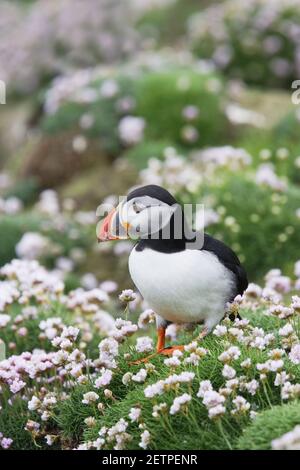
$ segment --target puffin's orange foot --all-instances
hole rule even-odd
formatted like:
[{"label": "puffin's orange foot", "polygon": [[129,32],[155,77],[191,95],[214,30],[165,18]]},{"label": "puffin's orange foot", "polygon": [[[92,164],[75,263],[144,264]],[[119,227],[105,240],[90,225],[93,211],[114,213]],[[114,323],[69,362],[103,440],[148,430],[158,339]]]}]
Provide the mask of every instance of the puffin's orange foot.
[{"label": "puffin's orange foot", "polygon": [[138,365],[144,363],[148,363],[150,359],[158,355],[159,354],[161,353],[159,352],[155,352],[157,353],[154,353],[146,357],[129,363],[129,365]]},{"label": "puffin's orange foot", "polygon": [[184,345],[176,345],[174,346],[162,349],[159,353],[160,354],[166,355],[168,356],[172,356],[173,352],[177,350],[182,351],[184,350]]},{"label": "puffin's orange foot", "polygon": [[178,350],[183,351],[184,349],[184,345],[177,345],[170,347],[161,349],[161,350],[146,357],[129,363],[129,365],[136,365],[144,363],[148,363],[151,358],[156,357],[156,356],[161,354],[163,355],[170,356],[172,355],[174,351]]}]

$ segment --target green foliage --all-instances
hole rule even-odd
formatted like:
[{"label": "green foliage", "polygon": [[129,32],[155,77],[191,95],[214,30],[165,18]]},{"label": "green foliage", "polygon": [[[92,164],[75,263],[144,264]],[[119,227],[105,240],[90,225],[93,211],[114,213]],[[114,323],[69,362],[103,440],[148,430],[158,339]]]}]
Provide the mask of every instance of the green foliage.
[{"label": "green foliage", "polygon": [[16,256],[15,250],[15,246],[19,241],[24,233],[30,231],[34,231],[38,230],[39,224],[39,220],[36,216],[23,214],[22,215],[6,216],[0,216],[0,231],[1,235],[0,254],[0,266],[1,266],[8,262]]},{"label": "green foliage", "polygon": [[[113,397],[106,397],[102,389],[97,389],[103,409],[99,409],[96,404],[87,405],[82,403],[83,394],[92,390],[95,376],[89,377],[88,383],[75,385],[67,398],[59,401],[54,409],[52,418],[47,424],[47,432],[60,436],[57,443],[63,447],[74,448],[83,442],[97,439],[99,430],[104,426],[111,427],[122,418],[128,421],[128,415],[132,407],[140,407],[142,411],[142,419],[151,435],[150,449],[172,449],[177,450],[200,449],[206,450],[235,449],[264,449],[269,448],[271,440],[290,430],[300,419],[300,409],[299,402],[281,406],[280,387],[273,386],[274,374],[270,375],[255,397],[244,391],[243,395],[260,413],[253,422],[246,414],[236,417],[227,412],[226,417],[216,421],[209,419],[207,409],[196,395],[200,381],[209,379],[216,391],[224,384],[222,373],[223,364],[218,358],[227,342],[213,335],[208,335],[201,344],[208,352],[206,356],[200,360],[198,366],[187,366],[182,363],[174,372],[178,373],[189,370],[195,372],[195,379],[192,385],[181,384],[178,390],[170,390],[154,400],[145,397],[144,390],[146,384],[131,382],[127,385],[122,384],[123,375],[129,371],[136,374],[142,366],[128,363],[142,357],[132,346],[131,340],[120,346],[117,369],[113,369],[113,379],[109,386]],[[14,439],[13,449],[34,449],[36,445],[24,427],[28,419],[40,419],[28,411],[26,402],[16,397],[12,406],[7,406],[5,392],[1,396],[3,411],[0,415],[0,428],[2,433]],[[248,380],[258,378],[257,364],[268,360],[268,349],[262,351],[240,343],[241,357],[233,363],[238,377],[247,374]],[[254,312],[246,309],[240,312],[243,318],[248,318],[253,326],[263,327],[266,332],[275,333],[276,340],[272,347],[280,347],[277,331],[285,322],[272,317],[266,317],[264,308]],[[43,318],[61,316],[65,324],[72,324],[72,314],[58,303],[54,303],[48,310],[39,314],[35,327],[35,333],[27,338],[27,350],[43,347],[48,350],[47,345],[38,343],[38,323]],[[165,402],[169,409],[175,397],[185,392],[193,396],[187,411],[172,415],[164,412],[158,419],[153,416],[153,404]],[[154,369],[148,371],[147,386],[169,376],[171,371],[164,363],[164,356],[158,355],[152,358],[151,363]],[[126,449],[138,449],[142,430],[138,427],[138,423],[130,423],[127,430],[132,437]],[[183,330],[178,339],[179,344],[189,344],[199,333],[198,329],[192,332]],[[300,380],[300,372],[290,361],[286,360],[285,371],[295,376],[295,380]],[[251,359],[251,366],[247,371],[239,364],[247,358]],[[95,424],[89,428],[85,420],[90,417],[95,418]],[[43,435],[37,441],[38,448],[44,448]],[[88,345],[87,357],[97,357]],[[25,351],[24,345],[18,345],[17,352]],[[13,317],[18,314],[18,310],[10,310]],[[16,339],[6,337],[5,341]]]},{"label": "green foliage", "polygon": [[[217,80],[216,76],[208,74],[201,74],[194,70],[185,68],[155,73],[148,73],[137,84],[137,114],[145,119],[147,124],[145,134],[148,139],[166,139],[176,144],[190,147],[206,145],[224,141],[226,133],[226,120],[221,109],[222,98],[222,84],[219,80],[219,91],[210,91],[211,82]],[[187,123],[182,114],[184,108],[189,105],[193,105],[199,109],[199,116],[191,123],[199,134],[199,138],[189,143],[183,136],[183,130]],[[184,89],[180,88],[184,83]]]},{"label": "green foliage", "polygon": [[68,273],[64,279],[65,289],[66,292],[69,292],[78,288],[81,287],[80,279],[77,274],[73,273]]},{"label": "green foliage", "polygon": [[[68,399],[58,404],[57,415],[57,422],[63,433],[63,436],[74,441],[79,442],[82,437],[83,432],[86,427],[84,419],[90,416],[97,417],[100,425],[102,422],[102,418],[101,414],[97,408],[88,406],[82,403],[83,394],[91,390],[91,383],[88,384],[76,386],[70,395]],[[115,374],[109,387],[114,396],[114,400],[122,401],[126,397],[127,391],[121,380],[123,375],[128,371],[128,362],[123,360],[117,374]],[[101,399],[105,406],[112,409],[111,404],[111,399],[107,399],[103,395]],[[93,357],[91,344],[89,344],[89,357]],[[100,340],[98,336],[96,343],[98,345]]]},{"label": "green foliage", "polygon": [[68,399],[61,402],[58,406],[58,415],[56,419],[58,425],[62,431],[63,438],[72,439],[73,442],[78,443],[82,434],[84,427],[85,427],[84,420],[95,413],[95,409],[91,411],[90,407],[82,405],[82,398],[83,394],[89,391],[89,386],[77,386],[71,393]]},{"label": "green foliage", "polygon": [[287,33],[286,25],[289,24],[289,31],[299,23],[299,5],[293,1],[277,2],[270,1],[266,3],[259,0],[250,3],[237,0],[228,0],[210,7],[190,19],[189,28],[191,47],[199,57],[213,59],[217,66],[225,72],[228,76],[244,80],[247,83],[264,87],[280,87],[289,88],[293,80],[297,79],[297,50],[299,46],[299,40],[295,35]]},{"label": "green foliage", "polygon": [[[7,215],[0,217],[1,244],[0,249],[0,266],[11,261],[16,255],[15,247],[25,233],[30,232],[36,232],[40,233],[49,239],[55,248],[53,252],[45,253],[42,260],[47,267],[53,267],[58,255],[63,256],[68,256],[73,248],[86,248],[90,245],[92,236],[94,238],[94,233],[90,234],[90,228],[82,227],[70,220],[66,220],[64,226],[58,231],[54,220],[49,220],[45,217],[42,217],[34,212],[24,212],[13,216]],[[73,232],[76,236],[69,236]]]},{"label": "green foliage", "polygon": [[86,111],[94,118],[94,124],[86,133],[87,137],[94,139],[100,139],[102,148],[107,151],[115,154],[120,148],[117,135],[117,116],[114,107],[114,101],[101,99],[93,104],[91,104],[87,107],[81,104],[70,102],[72,103],[67,103],[56,112],[53,116],[51,115],[42,121],[42,130],[47,133],[51,134],[55,134],[65,130],[71,129],[81,132],[79,125],[80,118]]},{"label": "green foliage", "polygon": [[83,108],[81,104],[71,102],[64,105],[63,110],[61,108],[53,115],[48,116],[46,120],[43,120],[41,126],[43,131],[50,134],[59,132],[60,131],[71,128],[76,127],[81,116],[83,112]]},{"label": "green foliage", "polygon": [[[87,248],[91,242],[91,237],[90,228],[81,227],[71,221],[73,220],[67,220],[62,230],[58,230],[55,226],[50,226],[46,231],[41,227],[40,231],[52,241],[56,245],[59,247],[59,254],[63,256],[68,256],[73,248]],[[53,255],[46,256],[46,260],[50,266],[52,266],[56,258],[55,254]],[[75,232],[75,236],[71,236],[69,235]],[[94,241],[94,231],[92,234]]]},{"label": "green foliage", "polygon": [[299,136],[299,127],[300,125],[298,113],[294,111],[287,114],[278,124],[274,129],[270,141],[275,145],[282,147],[286,147],[290,153],[288,157],[285,162],[278,162],[279,172],[281,165],[285,164],[288,170],[287,175],[291,180],[299,184],[300,182],[300,161],[299,157],[300,153]]},{"label": "green foliage", "polygon": [[[128,369],[128,361],[123,354],[129,355],[132,362],[141,356],[129,345],[124,345],[120,351],[118,369],[114,371],[113,381],[110,385],[110,389],[113,393],[113,399],[105,398],[100,389],[96,391],[100,394],[100,400],[104,405],[104,411],[100,412],[95,406],[89,406],[82,404],[82,395],[92,387],[77,386],[68,399],[58,405],[57,413],[59,425],[67,438],[79,442],[97,439],[99,430],[104,426],[111,427],[122,418],[127,419],[131,408],[138,406],[142,411],[142,417],[151,436],[151,449],[174,449],[178,450],[193,449],[222,449],[235,448],[238,444],[242,430],[249,425],[249,418],[245,417],[235,418],[227,415],[221,424],[209,419],[207,414],[207,410],[200,399],[196,398],[198,383],[202,380],[211,380],[215,390],[221,387],[223,382],[221,371],[223,366],[218,357],[223,350],[221,340],[210,334],[201,345],[210,352],[200,362],[196,369],[192,368],[198,378],[193,386],[180,385],[180,391],[164,393],[162,397],[156,399],[155,403],[166,402],[169,408],[176,395],[187,392],[195,397],[190,404],[187,412],[172,416],[164,413],[158,420],[152,416],[153,408],[153,401],[145,397],[144,392],[145,385],[132,382],[124,386],[121,380],[123,375],[128,371],[135,373],[140,369],[142,365],[132,365]],[[245,396],[250,401],[255,400],[261,410],[268,409],[270,401],[273,406],[281,403],[280,390],[272,385],[271,378],[266,385],[266,390],[262,389],[257,397]],[[265,328],[265,331],[277,333],[278,328],[278,319],[266,317],[263,310],[254,313],[246,310],[241,313],[244,319],[248,317],[253,324]],[[247,374],[253,378],[258,375],[255,364],[264,362],[268,357],[267,352],[245,346],[241,350],[240,362],[247,358],[251,359],[252,365]],[[163,362],[164,357],[159,355],[151,359],[151,364],[155,365],[155,370],[149,373],[148,385],[169,376],[170,370]],[[133,440],[129,443],[128,449],[139,449],[141,431],[136,423],[131,423],[127,429]],[[180,344],[188,344],[197,335],[197,330],[192,333],[183,331],[178,339]],[[88,415],[96,418],[96,425],[89,429],[83,422]],[[245,374],[245,370],[238,363],[234,364],[238,376]],[[189,369],[186,365],[176,368],[176,374]],[[286,364],[286,372],[293,373],[293,366]]]},{"label": "green foliage", "polygon": [[[220,77],[213,73],[203,73],[193,65],[179,66],[172,65],[168,68],[164,67],[157,71],[145,70],[141,67],[133,73],[129,73],[127,69],[115,71],[111,75],[110,79],[116,82],[118,91],[114,96],[108,97],[103,96],[98,93],[93,102],[86,104],[79,103],[71,96],[67,98],[53,115],[45,115],[41,122],[41,129],[47,133],[57,133],[71,129],[85,135],[90,139],[100,139],[102,148],[113,155],[117,155],[123,148],[123,144],[120,139],[118,127],[121,118],[127,115],[133,115],[145,119],[145,146],[151,146],[153,141],[157,144],[164,142],[189,148],[199,147],[224,141],[228,128],[228,124],[223,108],[225,90],[224,85]],[[199,116],[189,122],[183,115],[184,108],[192,104],[199,109]],[[92,117],[93,123],[89,129],[80,129],[80,119],[85,113]],[[134,103],[133,108],[126,112],[120,108],[120,100],[129,98]],[[106,79],[91,80],[90,88],[97,92]],[[191,139],[184,137],[185,128],[191,128],[197,137]]]},{"label": "green foliage", "polygon": [[169,5],[163,7],[149,9],[139,20],[137,26],[143,35],[152,39],[154,38],[159,45],[165,45],[165,44],[173,46],[175,42],[179,42],[185,34],[186,30],[186,24],[188,19],[191,14],[196,12],[205,7],[210,0],[201,0],[201,4],[199,6],[199,0],[176,0]]},{"label": "green foliage", "polygon": [[[125,96],[131,96],[134,92],[134,80],[122,75],[116,77],[116,82],[121,92],[110,98],[106,98],[100,95],[93,101],[87,104],[78,103],[71,100],[65,102],[60,106],[55,114],[46,116],[42,119],[41,126],[42,130],[47,133],[54,134],[58,133],[64,130],[73,129],[81,133],[83,132],[80,128],[80,119],[86,112],[92,117],[93,121],[92,126],[84,131],[84,134],[90,139],[100,139],[101,147],[109,153],[116,154],[120,151],[121,145],[118,135],[118,123],[121,116],[117,109],[117,104],[121,94]],[[95,92],[100,88],[104,81],[104,79],[92,81],[91,86]]]},{"label": "green foliage", "polygon": [[166,141],[159,141],[156,140],[152,141],[147,141],[140,143],[126,151],[123,155],[133,166],[139,170],[146,168],[148,163],[149,159],[154,158],[162,159],[166,148],[172,146]]},{"label": "green foliage", "polygon": [[[202,194],[197,196],[197,200],[205,200],[205,196],[213,199],[213,207],[222,214],[219,222],[208,227],[207,232],[221,239],[235,250],[240,256],[247,270],[250,280],[258,279],[265,273],[276,266],[289,272],[294,259],[298,259],[299,249],[298,235],[300,227],[300,222],[295,215],[299,207],[300,193],[298,188],[291,186],[283,193],[275,192],[270,188],[257,185],[254,181],[242,174],[228,175],[227,177],[223,174],[219,182],[208,188],[202,188]],[[285,256],[288,248],[289,257]]]},{"label": "green foliage", "polygon": [[12,450],[38,450],[38,448],[34,442],[29,432],[27,432],[24,428],[29,418],[29,413],[27,408],[27,404],[25,401],[18,397],[14,400],[12,405],[6,404],[3,395],[0,402],[2,406],[0,416],[0,429],[4,436],[13,439],[13,443],[11,447]]},{"label": "green foliage", "polygon": [[13,0],[15,3],[26,4],[34,3],[36,0]]},{"label": "green foliage", "polygon": [[[130,347],[126,346],[122,348],[118,370],[114,372],[114,377],[109,389],[113,392],[113,399],[108,399],[101,395],[101,402],[105,404],[103,414],[95,407],[82,404],[82,395],[92,387],[77,386],[69,398],[58,405],[58,416],[57,421],[65,436],[75,442],[82,441],[82,436],[86,440],[97,438],[99,429],[103,426],[112,426],[121,418],[127,417],[131,407],[137,406],[141,407],[147,427],[153,437],[150,448],[157,449],[216,449],[229,448],[217,425],[207,418],[207,411],[200,400],[195,399],[191,406],[191,410],[188,415],[179,415],[169,419],[166,415],[161,421],[152,417],[152,402],[144,396],[144,384],[133,383],[128,386],[124,386],[121,381],[122,377],[128,370],[128,360],[122,358],[124,353],[129,353],[132,361],[140,356]],[[222,364],[217,362],[217,358],[221,351],[221,347],[216,338],[210,337],[205,340],[202,346],[210,348],[210,356],[199,365],[197,373],[199,379],[211,379],[217,387],[221,385],[221,373]],[[157,367],[149,383],[153,383],[168,376],[171,370],[163,364],[163,357],[157,356],[151,362]],[[133,449],[139,448],[138,444],[140,440],[140,431],[137,424],[131,424],[129,433],[134,436],[128,448]],[[88,429],[82,421],[89,416],[96,417],[97,423],[94,428]],[[180,341],[185,342],[191,341],[191,333],[181,335]],[[167,394],[164,398],[170,407],[174,398],[172,394]],[[130,366],[130,371],[137,372],[141,366]],[[189,391],[189,387],[183,386],[184,391]],[[196,393],[195,386],[192,393]]]},{"label": "green foliage", "polygon": [[299,140],[299,128],[300,122],[298,109],[297,112],[293,111],[286,115],[277,125],[274,130],[274,136],[277,136],[278,140],[283,141],[281,140],[288,141],[291,143],[298,144]]},{"label": "green foliage", "polygon": [[[0,329],[0,339],[2,339],[6,346],[6,357],[12,354],[20,354],[25,351],[32,351],[35,349],[43,349],[46,351],[54,350],[49,339],[40,339],[39,337],[41,330],[39,327],[40,322],[48,318],[59,317],[67,324],[72,323],[72,315],[68,312],[64,306],[58,303],[52,303],[46,308],[39,308],[38,315],[36,318],[30,318],[22,321],[22,324],[17,324],[17,329],[24,326],[27,330],[27,333],[25,337],[20,336],[14,328],[5,328]],[[13,322],[17,315],[21,314],[21,307],[18,305],[13,305],[9,311],[11,318],[10,326]],[[11,351],[8,346],[11,342],[15,344],[15,348]]]},{"label": "green foliage", "polygon": [[[167,415],[158,420],[152,417],[152,403],[144,397],[142,390],[134,390],[127,394],[126,399],[119,402],[114,406],[109,408],[103,419],[99,419],[98,424],[94,429],[86,431],[84,435],[85,440],[96,439],[99,430],[103,425],[112,426],[122,417],[127,417],[131,407],[140,406],[143,412],[143,416],[147,424],[147,429],[153,437],[150,448],[162,450],[166,449],[181,450],[201,449],[205,450],[222,449],[229,449],[216,423],[209,423],[206,410],[199,400],[195,400],[191,405],[188,415],[181,414],[170,419]],[[138,449],[139,445],[141,430],[139,430],[137,424],[130,424],[129,431],[133,438],[128,447],[130,449]],[[165,401],[169,406],[173,403],[170,396]]]},{"label": "green foliage", "polygon": [[238,440],[236,447],[241,450],[247,449],[248,450],[267,450],[271,448],[271,441],[282,436],[284,434],[292,430],[297,425],[300,423],[300,402],[296,400],[296,402],[279,406],[276,406],[259,414],[253,422],[247,426]]},{"label": "green foliage", "polygon": [[33,203],[36,199],[38,194],[38,189],[39,189],[37,181],[33,178],[27,178],[29,179],[19,181],[11,188],[4,194],[6,198],[12,197],[16,197],[22,201],[26,205]]},{"label": "green foliage", "polygon": [[[294,126],[294,130],[295,138],[293,139],[288,136],[284,129],[285,123],[289,118],[285,118],[278,126],[276,126],[271,130],[266,130],[263,132],[253,129],[249,130],[238,140],[237,144],[238,146],[246,149],[253,157],[253,167],[257,168],[259,164],[270,163],[273,165],[277,175],[285,177],[293,183],[299,184],[300,180],[300,160],[298,160],[300,152],[300,147],[296,139],[296,122]],[[269,155],[267,159],[263,155],[268,151]]]}]

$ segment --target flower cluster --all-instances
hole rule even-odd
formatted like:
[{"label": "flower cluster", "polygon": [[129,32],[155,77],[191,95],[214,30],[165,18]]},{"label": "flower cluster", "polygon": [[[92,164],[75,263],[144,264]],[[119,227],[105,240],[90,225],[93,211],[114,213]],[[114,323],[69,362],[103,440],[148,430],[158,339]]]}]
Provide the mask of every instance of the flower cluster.
[{"label": "flower cluster", "polygon": [[165,159],[151,158],[148,163],[148,168],[140,172],[140,179],[143,184],[155,183],[162,186],[165,186],[176,192],[184,191],[187,189],[194,193],[205,180],[211,181],[218,171],[223,168],[227,168],[233,171],[237,171],[250,165],[252,160],[252,156],[243,149],[229,146],[223,147],[210,147],[206,149],[194,151],[189,162],[173,148],[166,148],[163,155]]},{"label": "flower cluster", "polygon": [[187,408],[187,405],[192,399],[191,395],[184,393],[184,394],[175,398],[172,405],[170,409],[170,414],[173,415]]},{"label": "flower cluster", "polygon": [[157,382],[151,385],[148,385],[144,390],[145,397],[152,398],[158,395],[162,395],[166,391],[172,389],[177,389],[180,384],[188,384],[192,382],[195,376],[195,373],[186,371],[179,374],[173,374],[169,376],[165,379]]},{"label": "flower cluster", "polygon": [[115,322],[115,326],[114,330],[111,331],[110,336],[111,336],[119,342],[120,342],[124,341],[127,337],[131,336],[137,331],[138,327],[130,321],[121,319],[122,318],[118,318]]},{"label": "flower cluster", "polygon": [[153,342],[151,338],[149,337],[140,337],[137,339],[136,350],[138,352],[149,352],[153,350]]},{"label": "flower cluster", "polygon": [[[299,72],[300,65],[298,52],[299,46],[299,2],[292,0],[273,0],[266,2],[259,0],[253,0],[242,4],[237,0],[227,0],[220,4],[211,6],[191,18],[189,24],[189,31],[191,46],[203,57],[209,57],[217,67],[236,77],[237,76],[252,84],[257,84],[267,86],[285,86],[292,82]],[[243,34],[246,29],[248,34]]]},{"label": "flower cluster", "polygon": [[0,214],[13,215],[17,214],[22,211],[23,208],[23,204],[21,200],[16,197],[9,197],[4,199],[0,197]]},{"label": "flower cluster", "polygon": [[14,441],[10,438],[4,437],[2,433],[0,433],[0,445],[2,448],[3,449],[9,449],[13,442]]},{"label": "flower cluster", "polygon": [[[61,280],[56,289],[58,280],[35,261],[17,260],[3,267],[1,273],[4,279],[1,283],[3,312],[0,316],[0,332],[7,346],[8,358],[0,361],[1,404],[13,408],[21,400],[27,411],[27,420],[24,431],[31,434],[34,443],[43,441],[45,446],[64,446],[63,437],[55,424],[57,416],[64,402],[72,403],[74,391],[79,391],[79,404],[82,408],[82,426],[93,439],[83,437],[77,449],[124,449],[133,444],[145,450],[157,443],[149,415],[161,426],[172,426],[178,415],[188,422],[202,413],[207,426],[218,424],[217,429],[225,427],[227,419],[236,420],[237,426],[254,418],[271,403],[290,402],[300,397],[299,377],[295,368],[300,364],[300,344],[298,326],[299,296],[292,294],[296,283],[278,270],[271,270],[265,277],[266,285],[262,287],[252,284],[244,296],[236,298],[228,308],[228,313],[240,313],[242,317],[232,321],[227,317],[215,328],[205,348],[196,340],[188,342],[183,348],[175,349],[170,357],[162,357],[157,365],[151,361],[136,369],[130,361],[133,350],[140,354],[150,353],[154,349],[152,336],[138,336],[133,344],[131,336],[154,320],[152,310],[144,310],[137,324],[122,318],[115,319],[102,309],[104,305],[109,308],[112,301],[111,286],[103,284],[86,291],[82,288],[64,295]],[[119,402],[125,390],[130,394],[140,392],[140,399],[130,401],[126,415],[120,416],[112,423],[99,431],[99,424]],[[35,329],[35,345],[31,351],[18,353],[29,336],[33,324]],[[12,437],[1,439],[2,447],[14,446],[14,437],[3,428],[3,435]],[[124,291],[125,311],[133,296],[133,291]],[[258,315],[266,327],[257,327],[252,320]],[[99,337],[98,354],[93,341],[95,335]],[[276,322],[276,332],[267,322]],[[159,361],[159,354],[152,357]],[[126,387],[119,388],[120,383]]]},{"label": "flower cluster", "polygon": [[[53,76],[68,69],[92,66],[101,62],[111,62],[130,53],[136,49],[136,35],[130,27],[133,12],[130,3],[108,2],[104,0],[88,0],[83,3],[79,1],[61,0],[54,2],[46,0],[42,2],[36,2],[24,13],[22,6],[13,6],[4,1],[3,19],[1,23],[1,41],[0,58],[1,70],[5,71],[5,76],[1,78],[11,84],[11,88],[19,92],[27,93],[35,90],[44,78]],[[19,51],[12,55],[11,50]],[[31,60],[34,55],[34,65]]]}]

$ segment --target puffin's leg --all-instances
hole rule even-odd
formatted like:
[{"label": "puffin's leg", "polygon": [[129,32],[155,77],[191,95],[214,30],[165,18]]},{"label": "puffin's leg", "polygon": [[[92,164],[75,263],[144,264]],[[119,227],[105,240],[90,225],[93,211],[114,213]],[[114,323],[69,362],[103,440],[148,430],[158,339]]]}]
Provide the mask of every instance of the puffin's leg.
[{"label": "puffin's leg", "polygon": [[204,339],[207,335],[211,333],[211,332],[218,323],[219,321],[218,319],[217,321],[213,318],[208,318],[208,319],[204,321],[204,326],[200,333],[199,334],[196,339],[196,341],[200,341]]},{"label": "puffin's leg", "polygon": [[157,324],[158,338],[157,347],[156,349],[158,354],[166,355],[167,356],[171,356],[175,350],[184,350],[184,345],[176,345],[168,347],[165,347],[165,332],[166,328],[170,322],[168,322],[161,317],[160,318],[157,314],[156,317]]},{"label": "puffin's leg", "polygon": [[[207,324],[205,321],[204,326],[204,327],[196,338],[195,341],[200,341],[204,339],[212,330],[217,323],[215,322],[208,321]],[[160,349],[160,354],[170,356],[172,355],[174,351],[178,350],[183,351],[185,346],[186,345],[173,345],[175,346],[165,348],[161,350]]]},{"label": "puffin's leg", "polygon": [[157,335],[156,352],[146,357],[130,363],[134,365],[142,363],[146,363],[152,358],[159,354],[164,350],[165,346],[165,335],[166,327],[168,326],[169,322],[168,322],[158,315],[157,314],[155,315],[156,319],[156,329]]},{"label": "puffin's leg", "polygon": [[177,345],[170,347],[165,348],[165,332],[167,327],[171,322],[167,321],[158,315],[156,315],[157,337],[156,352],[146,357],[130,363],[134,365],[142,363],[146,363],[152,358],[160,354],[170,356],[176,350],[183,350],[185,345]]},{"label": "puffin's leg", "polygon": [[206,327],[204,327],[199,334],[196,339],[198,341],[200,341],[204,339],[210,332]]},{"label": "puffin's leg", "polygon": [[175,345],[170,347],[164,348],[164,349],[160,351],[160,355],[161,354],[169,356],[172,356],[173,352],[177,350],[183,351],[185,346],[186,345]]},{"label": "puffin's leg", "polygon": [[149,362],[150,359],[156,356],[162,352],[164,348],[165,342],[165,328],[161,327],[160,327],[158,328],[157,329],[157,337],[156,352],[147,356],[144,358],[131,362],[130,365],[136,365]]},{"label": "puffin's leg", "polygon": [[160,326],[158,327],[157,328],[157,337],[156,352],[158,353],[165,348],[165,335],[166,327],[164,326]]}]

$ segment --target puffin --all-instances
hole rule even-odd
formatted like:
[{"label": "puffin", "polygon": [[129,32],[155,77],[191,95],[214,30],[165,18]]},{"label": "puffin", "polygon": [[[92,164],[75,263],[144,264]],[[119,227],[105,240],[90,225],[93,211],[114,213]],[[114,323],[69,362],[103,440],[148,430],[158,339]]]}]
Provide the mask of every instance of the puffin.
[{"label": "puffin", "polygon": [[214,328],[226,315],[228,303],[232,303],[237,295],[242,295],[248,285],[247,274],[233,250],[225,244],[206,233],[194,231],[189,225],[183,209],[169,191],[157,185],[146,185],[133,190],[97,225],[97,234],[98,242],[131,238],[136,242],[129,256],[129,270],[133,283],[155,313],[157,334],[156,354],[172,355],[175,349],[183,350],[184,345],[165,347],[165,332],[168,325],[172,323],[181,324],[204,325],[197,339],[202,339],[211,332]]}]

